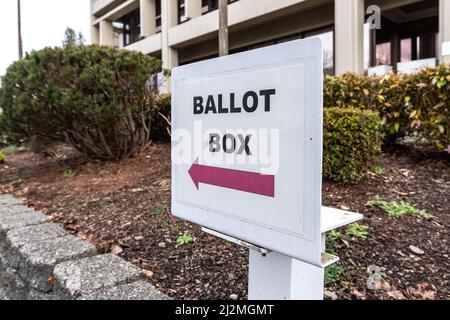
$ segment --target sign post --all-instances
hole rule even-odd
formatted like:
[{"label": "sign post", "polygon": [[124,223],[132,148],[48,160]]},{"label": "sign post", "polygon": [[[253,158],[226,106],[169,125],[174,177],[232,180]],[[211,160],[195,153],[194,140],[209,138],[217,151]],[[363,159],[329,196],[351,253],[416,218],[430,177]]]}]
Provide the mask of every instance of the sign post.
[{"label": "sign post", "polygon": [[325,254],[325,232],[360,219],[361,215],[321,207],[323,81],[322,44],[319,38],[311,38],[205,61],[177,68],[172,71],[172,211],[174,215],[203,226],[205,231],[250,248],[249,299],[323,299],[324,268],[338,259]]}]

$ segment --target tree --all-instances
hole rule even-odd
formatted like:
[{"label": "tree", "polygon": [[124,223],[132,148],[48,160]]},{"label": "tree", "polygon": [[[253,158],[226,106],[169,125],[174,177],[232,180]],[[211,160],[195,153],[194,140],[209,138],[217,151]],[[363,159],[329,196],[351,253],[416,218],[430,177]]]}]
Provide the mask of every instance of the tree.
[{"label": "tree", "polygon": [[83,45],[85,41],[85,40],[81,32],[80,32],[77,34],[73,28],[67,27],[65,31],[64,36],[63,45],[64,47],[74,45]]}]

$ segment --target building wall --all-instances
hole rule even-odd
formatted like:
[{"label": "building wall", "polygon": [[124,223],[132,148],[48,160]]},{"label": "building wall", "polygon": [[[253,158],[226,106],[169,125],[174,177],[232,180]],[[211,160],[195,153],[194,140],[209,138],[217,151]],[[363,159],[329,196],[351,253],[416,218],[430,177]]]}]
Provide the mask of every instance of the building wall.
[{"label": "building wall", "polygon": [[[240,0],[229,4],[230,51],[316,29],[327,27],[334,31],[334,69],[337,74],[352,71],[360,73],[364,72],[364,28],[366,9],[371,4],[379,5],[383,11],[420,1],[418,0],[268,0]],[[92,41],[105,45],[114,45],[113,22],[128,13],[139,8],[141,20],[141,39],[125,47],[126,49],[135,50],[162,58],[164,67],[169,69],[182,64],[217,55],[218,47],[218,10],[202,15],[202,0],[185,0],[185,15],[189,21],[178,24],[178,0],[161,0],[161,22],[160,33],[155,24],[157,0],[91,0]],[[450,11],[450,0],[440,0],[440,10],[439,51],[441,43],[450,40],[450,23],[448,15]],[[448,61],[449,57],[438,56],[443,61]]]}]

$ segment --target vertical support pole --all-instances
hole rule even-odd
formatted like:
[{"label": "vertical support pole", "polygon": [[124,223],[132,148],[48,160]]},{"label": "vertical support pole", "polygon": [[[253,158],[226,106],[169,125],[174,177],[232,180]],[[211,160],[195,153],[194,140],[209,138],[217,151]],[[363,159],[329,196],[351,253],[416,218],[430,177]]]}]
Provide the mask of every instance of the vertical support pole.
[{"label": "vertical support pole", "polygon": [[141,37],[148,37],[155,34],[156,30],[156,7],[155,0],[140,0],[140,13],[141,33]]},{"label": "vertical support pole", "polygon": [[91,14],[91,26],[90,30],[91,34],[91,43],[94,44],[99,44],[100,42],[100,34],[99,25],[94,25],[95,17],[95,16]]},{"label": "vertical support pole", "polygon": [[361,74],[364,72],[364,17],[365,15],[364,0],[335,0],[335,20],[336,68],[336,74],[339,75],[349,71]]},{"label": "vertical support pole", "polygon": [[202,15],[202,0],[185,0],[185,5],[186,15],[188,19],[193,19]]},{"label": "vertical support pole", "polygon": [[114,46],[114,34],[113,25],[111,21],[104,20],[100,22],[99,30],[100,29],[99,33],[100,33],[99,41],[101,45],[110,46]]},{"label": "vertical support pole", "polygon": [[219,56],[224,56],[228,55],[229,51],[229,45],[228,22],[228,0],[219,0]]},{"label": "vertical support pole", "polygon": [[91,43],[94,44],[99,44],[100,42],[100,33],[99,26],[95,25],[92,25],[91,28]]},{"label": "vertical support pole", "polygon": [[450,53],[444,55],[442,49],[443,43],[450,42],[450,0],[440,0],[439,3],[439,46],[438,44],[439,49],[438,56],[441,63],[450,63]]},{"label": "vertical support pole", "polygon": [[278,253],[270,253],[264,257],[261,254],[251,250],[250,252],[249,271],[249,300],[323,300],[324,294],[324,269],[283,255]]},{"label": "vertical support pole", "polygon": [[22,59],[23,57],[23,49],[22,30],[21,11],[21,0],[17,0],[17,5],[18,23],[18,51],[19,59]]},{"label": "vertical support pole", "polygon": [[376,56],[376,44],[377,46],[376,34],[377,30],[375,29],[371,29],[373,30],[369,30],[370,38],[370,43],[369,47],[370,53],[369,52],[370,57],[369,64],[370,67],[375,67],[377,63]]},{"label": "vertical support pole", "polygon": [[96,16],[94,15],[93,10],[94,0],[90,0],[90,24],[91,22],[90,29],[90,35],[91,43],[94,44],[99,44],[100,42],[100,36],[99,25],[94,25],[95,19],[96,21]]},{"label": "vertical support pole", "polygon": [[415,36],[411,37],[411,60],[414,61],[418,59],[418,55],[417,38],[418,37]]},{"label": "vertical support pole", "polygon": [[[162,28],[162,65],[163,69],[170,70],[173,68],[178,66],[178,50],[170,46],[169,39],[170,33],[170,29],[177,24],[177,0],[161,0]],[[171,89],[170,83],[170,79],[166,79],[163,84],[161,91],[167,93],[169,93]]]},{"label": "vertical support pole", "polygon": [[399,34],[397,28],[394,28],[392,33],[391,34],[391,65],[393,66],[393,70],[397,72],[397,65],[399,61],[400,63],[401,57],[401,50],[401,46]]}]

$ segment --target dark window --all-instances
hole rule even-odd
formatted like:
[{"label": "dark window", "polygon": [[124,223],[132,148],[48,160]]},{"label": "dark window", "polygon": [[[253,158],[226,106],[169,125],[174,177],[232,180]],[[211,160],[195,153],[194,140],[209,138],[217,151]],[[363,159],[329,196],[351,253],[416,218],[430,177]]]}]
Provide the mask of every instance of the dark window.
[{"label": "dark window", "polygon": [[230,50],[231,54],[269,46],[286,42],[300,39],[304,39],[312,37],[318,37],[322,39],[324,52],[324,74],[334,74],[334,32],[332,27],[326,27],[328,28],[314,30],[309,32],[298,33],[284,37],[278,38],[272,40],[250,45],[243,47],[237,48]]},{"label": "dark window", "polygon": [[186,15],[186,9],[185,0],[178,0],[178,22],[179,24],[187,21],[188,19]]},{"label": "dark window", "polygon": [[202,0],[202,13],[205,14],[207,13],[215,10],[218,9],[218,0]]},{"label": "dark window", "polygon": [[433,58],[437,56],[436,45],[436,41],[439,30],[439,0],[421,0],[408,5],[395,7],[388,10],[383,10],[381,20],[382,28],[377,30],[369,30],[368,26],[365,27],[365,67],[367,68],[379,65],[390,65],[396,70],[397,62],[406,62],[420,59]]},{"label": "dark window", "polygon": [[139,40],[140,38],[140,13],[139,9],[138,9],[126,15],[122,18],[124,39],[123,45],[126,46]]},{"label": "dark window", "polygon": [[[205,14],[218,9],[218,0],[202,0],[202,14]],[[239,1],[237,0],[228,0],[229,5],[230,4]]]},{"label": "dark window", "polygon": [[162,20],[161,15],[161,0],[156,0],[155,5],[155,12],[156,18],[155,16],[156,22],[156,33],[162,32],[161,31],[161,24]]},{"label": "dark window", "polygon": [[113,26],[114,28],[116,45],[120,47],[124,47],[137,41],[141,39],[140,13],[139,8],[125,15],[117,21],[113,22]]},{"label": "dark window", "polygon": [[124,26],[123,22],[119,21],[115,21],[113,22],[114,42],[114,46],[117,47],[123,47],[124,45]]}]

